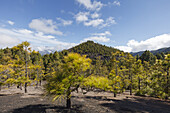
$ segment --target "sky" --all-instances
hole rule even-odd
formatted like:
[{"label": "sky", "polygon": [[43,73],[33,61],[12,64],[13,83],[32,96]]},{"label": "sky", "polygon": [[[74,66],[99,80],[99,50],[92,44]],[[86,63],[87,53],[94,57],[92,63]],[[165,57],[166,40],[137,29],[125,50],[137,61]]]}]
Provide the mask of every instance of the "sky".
[{"label": "sky", "polygon": [[32,48],[39,51],[48,50],[55,50],[59,51],[70,48],[86,41],[91,40],[97,43],[112,47],[117,48],[126,52],[135,52],[147,50],[154,50],[165,47],[170,47],[170,0],[0,0],[0,48],[12,47],[24,41],[30,42]]}]

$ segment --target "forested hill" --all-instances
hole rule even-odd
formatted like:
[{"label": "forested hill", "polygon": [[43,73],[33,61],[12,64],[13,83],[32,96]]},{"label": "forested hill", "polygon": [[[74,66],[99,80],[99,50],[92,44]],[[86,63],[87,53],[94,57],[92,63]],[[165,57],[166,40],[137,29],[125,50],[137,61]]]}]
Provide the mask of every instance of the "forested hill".
[{"label": "forested hill", "polygon": [[78,53],[82,55],[88,55],[86,56],[92,59],[96,59],[97,57],[101,57],[101,59],[106,59],[106,60],[110,59],[112,52],[115,53],[117,51],[121,51],[119,50],[111,47],[107,47],[107,46],[96,43],[95,43],[92,41],[89,41],[85,42],[79,45],[72,48],[68,49],[69,52],[73,52]]},{"label": "forested hill", "polygon": [[[157,50],[149,51],[153,54],[156,55],[158,53],[163,53],[167,54],[170,53],[170,47],[166,48],[162,48]],[[132,52],[131,54],[134,56],[138,55],[141,56],[144,52],[145,51],[142,51],[138,52]]]}]

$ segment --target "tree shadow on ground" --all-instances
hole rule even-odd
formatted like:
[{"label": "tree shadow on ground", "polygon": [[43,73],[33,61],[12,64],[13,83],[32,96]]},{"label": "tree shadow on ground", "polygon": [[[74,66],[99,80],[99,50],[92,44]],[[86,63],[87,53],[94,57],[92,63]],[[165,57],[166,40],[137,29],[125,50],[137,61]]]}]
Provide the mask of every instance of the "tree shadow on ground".
[{"label": "tree shadow on ground", "polygon": [[99,101],[105,101],[102,103],[98,105],[101,105],[119,113],[137,113],[135,112],[142,113],[148,112],[151,113],[170,113],[170,101],[166,101],[162,100],[142,97],[141,99],[140,97],[126,98],[121,100],[115,99],[111,99],[103,98],[103,96],[87,96],[84,98],[91,99],[95,99]]},{"label": "tree shadow on ground", "polygon": [[73,105],[71,109],[69,109],[65,107],[61,106],[57,106],[50,104],[38,104],[36,105],[28,105],[21,108],[15,109],[12,111],[10,112],[15,113],[57,113],[55,112],[59,113],[57,112],[64,113],[84,113],[79,109],[83,106],[77,105]]},{"label": "tree shadow on ground", "polygon": [[169,105],[159,101],[151,99],[147,100],[143,99],[139,99],[137,98],[133,100],[129,99],[117,100],[109,100],[113,102],[109,103],[105,103],[101,104],[101,105],[109,108],[116,111],[121,113],[126,112],[134,113],[136,112],[145,113],[143,112],[156,113],[170,113],[170,107]]},{"label": "tree shadow on ground", "polygon": [[0,96],[8,96],[8,94],[0,94]]}]

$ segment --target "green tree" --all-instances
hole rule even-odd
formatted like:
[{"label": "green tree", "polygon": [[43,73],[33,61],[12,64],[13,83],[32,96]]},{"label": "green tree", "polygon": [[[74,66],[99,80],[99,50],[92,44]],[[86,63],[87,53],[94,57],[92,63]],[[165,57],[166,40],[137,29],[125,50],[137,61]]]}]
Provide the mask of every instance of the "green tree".
[{"label": "green tree", "polygon": [[108,79],[108,77],[101,76],[95,75],[91,74],[93,75],[87,76],[89,77],[84,78],[82,86],[82,88],[86,90],[86,93],[89,91],[99,90],[97,91],[101,90],[104,91],[102,90],[107,91],[113,91],[113,87],[112,86],[113,82],[112,81]]},{"label": "green tree", "polygon": [[152,71],[150,79],[151,80],[151,84],[149,84],[149,85],[151,89],[151,91],[149,95],[156,97],[163,98],[161,97],[165,97],[166,93],[165,95],[165,86],[166,88],[165,83],[165,76],[164,78],[165,72],[162,65],[162,61],[160,60],[159,60],[154,64],[156,65],[152,65]]},{"label": "green tree", "polygon": [[117,74],[115,73],[119,73],[114,71],[119,71],[114,69],[110,72],[110,73],[108,77],[110,81],[110,84],[109,85],[113,88],[111,88],[114,94],[114,97],[116,97],[117,93],[120,92],[121,88],[122,88],[122,84],[121,77]]},{"label": "green tree", "polygon": [[150,51],[146,50],[140,57],[140,58],[143,64],[144,62],[145,61],[146,61],[153,65],[156,61],[156,56],[153,55]]},{"label": "green tree", "polygon": [[45,89],[46,87],[47,94],[52,95],[54,95],[54,99],[52,100],[55,100],[61,97],[67,98],[66,99],[67,105],[67,108],[70,108],[71,106],[71,92],[75,91],[81,84],[85,76],[85,72],[90,66],[90,65],[91,60],[85,57],[87,56],[82,56],[78,54],[74,53],[69,53],[67,57],[66,55],[64,58],[64,63],[60,64],[61,66],[60,71],[55,73],[49,78],[48,77],[47,83]]},{"label": "green tree", "polygon": [[159,53],[156,54],[157,59],[159,59],[163,60],[163,58],[161,54]]},{"label": "green tree", "polygon": [[0,91],[3,84],[4,86],[5,84],[5,82],[7,78],[6,72],[7,70],[7,66],[3,65],[0,65]]},{"label": "green tree", "polygon": [[129,87],[130,91],[130,95],[132,95],[133,83],[134,72],[133,74],[134,70],[134,65],[136,60],[129,52],[126,57],[126,62],[125,60],[126,64],[125,63],[127,70],[128,68],[129,74],[129,84],[130,82]]},{"label": "green tree", "polygon": [[169,78],[170,74],[169,75],[170,68],[170,54],[168,54],[165,58],[165,60],[163,62],[164,69],[166,73],[165,78],[165,83],[166,81],[165,86],[165,94],[166,92],[169,96],[170,94],[169,89],[170,91],[170,81],[169,83],[170,79],[169,81],[170,77]]},{"label": "green tree", "polygon": [[[28,78],[28,50],[30,50],[30,48],[28,48],[30,45],[30,43],[26,41],[24,42],[22,42],[23,49],[25,50],[25,79],[29,79]],[[27,93],[27,82],[25,82],[25,93]],[[26,81],[27,81],[28,80],[26,80]]]},{"label": "green tree", "polygon": [[18,89],[19,87],[22,91],[23,77],[25,73],[25,70],[24,61],[20,59],[21,58],[17,55],[15,55],[15,59],[13,61],[13,67],[12,67],[14,71],[15,85],[16,83]]},{"label": "green tree", "polygon": [[[134,65],[134,75],[135,73],[134,79],[135,77],[134,83],[135,81],[134,85],[136,86],[137,92],[138,95],[142,95],[141,91],[142,81],[144,77],[144,73],[143,75],[144,71],[142,63],[141,65],[141,60],[137,60]],[[143,87],[142,86],[142,88],[143,88]]]}]

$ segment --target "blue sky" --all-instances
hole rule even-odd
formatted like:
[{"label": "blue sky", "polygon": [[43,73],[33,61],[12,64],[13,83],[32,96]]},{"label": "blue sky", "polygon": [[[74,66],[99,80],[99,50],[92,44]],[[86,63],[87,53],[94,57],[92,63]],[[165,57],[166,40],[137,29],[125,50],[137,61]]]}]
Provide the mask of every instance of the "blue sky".
[{"label": "blue sky", "polygon": [[23,41],[27,41],[31,43],[32,48],[40,51],[48,49],[56,50],[60,50],[69,48],[79,44],[88,40],[92,40],[99,43],[117,48],[123,50],[127,52],[135,52],[143,50],[153,50],[161,48],[170,46],[170,0],[0,0],[0,48],[11,47]]}]

